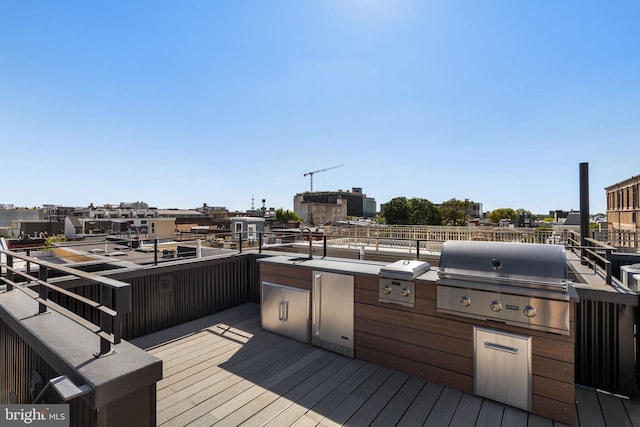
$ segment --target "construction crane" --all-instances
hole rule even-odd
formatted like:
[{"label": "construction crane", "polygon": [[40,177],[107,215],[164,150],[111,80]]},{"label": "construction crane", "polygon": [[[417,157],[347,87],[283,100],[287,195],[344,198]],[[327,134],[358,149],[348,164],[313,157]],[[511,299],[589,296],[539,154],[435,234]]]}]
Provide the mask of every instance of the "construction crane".
[{"label": "construction crane", "polygon": [[313,192],[313,175],[316,173],[322,172],[333,169],[338,168],[343,166],[345,165],[337,165],[339,166],[335,166],[318,170],[312,171],[304,174],[305,178],[308,174],[310,177],[310,192]]}]

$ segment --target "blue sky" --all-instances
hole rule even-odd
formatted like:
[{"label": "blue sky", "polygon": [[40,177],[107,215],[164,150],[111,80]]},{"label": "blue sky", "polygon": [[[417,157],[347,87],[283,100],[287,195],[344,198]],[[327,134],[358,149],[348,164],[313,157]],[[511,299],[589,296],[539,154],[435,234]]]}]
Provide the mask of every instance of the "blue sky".
[{"label": "blue sky", "polygon": [[0,202],[35,207],[46,203],[79,206],[141,200],[160,208],[196,208],[204,203],[241,210],[262,206],[293,209],[293,196],[310,188],[307,172],[339,165],[345,166],[314,175],[314,191],[360,188],[380,204],[398,196],[427,198],[436,204],[454,197],[483,203],[485,210],[508,207],[541,213],[579,208],[579,163],[589,162],[592,213],[605,211],[605,187],[640,173],[640,1],[416,1],[411,0],[237,1],[50,1],[0,0],[0,138],[3,183]]}]

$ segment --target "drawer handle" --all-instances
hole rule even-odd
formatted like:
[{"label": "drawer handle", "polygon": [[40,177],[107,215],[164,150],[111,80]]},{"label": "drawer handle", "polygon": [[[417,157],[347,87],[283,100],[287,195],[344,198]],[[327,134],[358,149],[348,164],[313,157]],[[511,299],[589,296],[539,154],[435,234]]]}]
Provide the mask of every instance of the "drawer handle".
[{"label": "drawer handle", "polygon": [[502,345],[488,342],[484,342],[484,347],[489,349],[501,351],[509,353],[516,354],[518,353],[518,349],[516,348]]}]

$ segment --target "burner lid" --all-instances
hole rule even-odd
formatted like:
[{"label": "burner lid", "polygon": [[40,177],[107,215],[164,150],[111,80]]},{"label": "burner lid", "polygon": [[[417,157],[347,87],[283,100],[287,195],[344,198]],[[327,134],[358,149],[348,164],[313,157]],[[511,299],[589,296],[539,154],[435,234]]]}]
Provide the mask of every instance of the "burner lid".
[{"label": "burner lid", "polygon": [[413,260],[400,260],[380,268],[379,275],[380,277],[404,280],[412,280],[421,274],[431,269],[428,262]]}]

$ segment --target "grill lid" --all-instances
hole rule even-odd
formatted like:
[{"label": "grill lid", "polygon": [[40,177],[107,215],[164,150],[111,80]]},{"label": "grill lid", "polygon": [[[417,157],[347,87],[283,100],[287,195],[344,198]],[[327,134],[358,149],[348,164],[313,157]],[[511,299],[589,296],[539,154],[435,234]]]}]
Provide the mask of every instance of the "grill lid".
[{"label": "grill lid", "polygon": [[412,280],[421,274],[429,270],[431,265],[427,262],[414,260],[400,260],[380,268],[379,277],[384,278],[403,280]]},{"label": "grill lid", "polygon": [[448,241],[444,243],[441,255],[438,274],[440,279],[456,279],[468,281],[485,281],[489,280],[523,286],[537,286],[546,285],[559,288],[566,291],[567,271],[565,247],[558,245],[532,244],[522,243],[469,241]]}]

